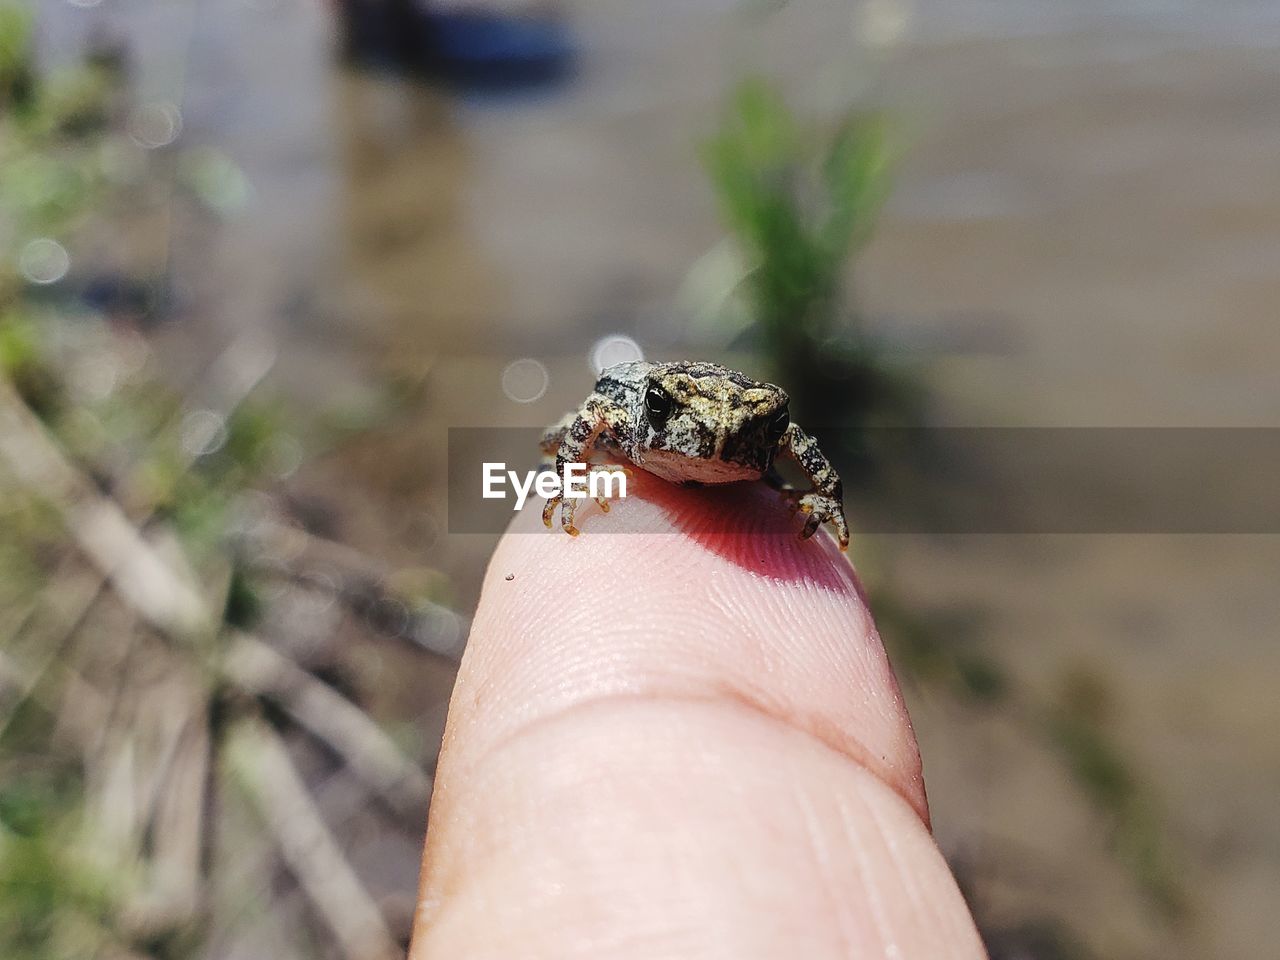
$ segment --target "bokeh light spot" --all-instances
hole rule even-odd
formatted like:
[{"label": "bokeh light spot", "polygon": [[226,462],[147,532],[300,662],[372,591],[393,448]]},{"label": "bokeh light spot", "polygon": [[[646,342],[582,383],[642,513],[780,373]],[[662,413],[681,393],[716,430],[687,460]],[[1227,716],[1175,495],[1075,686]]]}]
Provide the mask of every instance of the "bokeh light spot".
[{"label": "bokeh light spot", "polygon": [[550,375],[544,364],[533,358],[522,358],[509,363],[501,374],[501,384],[503,392],[510,400],[523,404],[532,403],[544,397],[550,383]]},{"label": "bokeh light spot", "polygon": [[419,609],[412,638],[421,647],[446,656],[452,656],[459,653],[464,643],[464,624],[459,616],[446,608],[431,604]]},{"label": "bokeh light spot", "polygon": [[410,621],[410,615],[407,605],[402,601],[393,597],[382,597],[375,604],[370,614],[371,619],[378,629],[392,636],[403,636]]},{"label": "bokeh light spot", "polygon": [[180,430],[182,448],[190,455],[196,457],[206,456],[220,450],[227,440],[227,432],[225,418],[218,412],[206,409],[190,411],[183,419]]},{"label": "bokeh light spot", "polygon": [[130,137],[141,146],[151,150],[170,145],[178,138],[182,128],[182,118],[178,107],[171,102],[160,101],[141,105],[132,111],[128,119],[127,126]]},{"label": "bokeh light spot", "polygon": [[307,572],[303,578],[303,582],[309,587],[312,593],[307,602],[317,611],[327,610],[336,603],[340,582],[340,577],[326,569],[314,569]]},{"label": "bokeh light spot", "polygon": [[38,238],[28,242],[21,251],[19,258],[19,268],[25,279],[34,284],[45,285],[56,283],[66,275],[70,266],[70,258],[65,248],[55,240],[48,238]]},{"label": "bokeh light spot", "polygon": [[913,13],[910,0],[864,0],[857,9],[855,15],[855,29],[860,40],[869,47],[890,48],[900,43],[905,36],[911,23]]},{"label": "bokeh light spot", "polygon": [[273,475],[279,479],[286,479],[297,472],[304,460],[305,452],[302,444],[296,437],[287,434],[277,438],[272,447],[270,457],[270,468]]},{"label": "bokeh light spot", "polygon": [[643,351],[633,338],[618,334],[613,334],[601,338],[594,343],[589,353],[589,363],[595,375],[599,376],[604,369],[619,363],[644,359]]}]

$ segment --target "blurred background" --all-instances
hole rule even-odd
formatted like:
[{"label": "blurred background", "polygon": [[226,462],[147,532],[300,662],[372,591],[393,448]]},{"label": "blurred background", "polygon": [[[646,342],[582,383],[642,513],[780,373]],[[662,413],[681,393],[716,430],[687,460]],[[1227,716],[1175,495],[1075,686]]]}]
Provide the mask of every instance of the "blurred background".
[{"label": "blurred background", "polygon": [[[469,0],[0,0],[0,954],[6,958],[380,958],[398,955],[408,933],[432,771],[453,674],[495,534],[450,534],[446,454],[450,427],[543,427],[580,402],[601,365],[634,357],[716,359],[786,386],[802,423],[822,424],[848,483],[852,522],[883,476],[879,427],[1269,427],[1280,421],[1280,8],[1266,0],[755,0]],[[937,834],[995,958],[1257,958],[1280,942],[1280,696],[1280,537],[1256,534],[982,532],[856,535],[851,554],[867,584],[920,736]]]}]

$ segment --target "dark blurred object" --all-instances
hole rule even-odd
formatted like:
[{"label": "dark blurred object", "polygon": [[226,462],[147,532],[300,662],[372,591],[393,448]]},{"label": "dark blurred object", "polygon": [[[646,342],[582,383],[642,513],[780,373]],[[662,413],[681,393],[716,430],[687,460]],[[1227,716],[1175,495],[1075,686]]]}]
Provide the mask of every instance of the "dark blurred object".
[{"label": "dark blurred object", "polygon": [[339,0],[342,55],[353,64],[401,71],[470,88],[509,88],[553,83],[570,76],[576,48],[565,17],[558,7],[542,7],[526,13],[510,13],[476,6],[447,11],[433,10],[430,5],[412,0]]},{"label": "dark blurred object", "polygon": [[84,304],[114,320],[132,323],[141,329],[152,329],[166,316],[161,307],[169,301],[170,294],[168,277],[138,278],[114,272],[95,272],[84,278],[79,296]]}]

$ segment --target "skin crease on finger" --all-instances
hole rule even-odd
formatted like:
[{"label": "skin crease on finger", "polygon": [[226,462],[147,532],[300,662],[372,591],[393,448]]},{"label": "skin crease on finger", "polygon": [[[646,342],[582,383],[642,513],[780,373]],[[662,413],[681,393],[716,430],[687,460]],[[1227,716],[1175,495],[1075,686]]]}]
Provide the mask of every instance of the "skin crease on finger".
[{"label": "skin crease on finger", "polygon": [[931,838],[917,748],[902,700],[851,566],[826,537],[799,542],[794,521],[762,486],[688,491],[642,477],[609,514],[583,508],[580,537],[544,531],[531,511],[518,518],[494,554],[453,698],[435,790],[412,957],[706,957],[982,957],[973,923]]}]

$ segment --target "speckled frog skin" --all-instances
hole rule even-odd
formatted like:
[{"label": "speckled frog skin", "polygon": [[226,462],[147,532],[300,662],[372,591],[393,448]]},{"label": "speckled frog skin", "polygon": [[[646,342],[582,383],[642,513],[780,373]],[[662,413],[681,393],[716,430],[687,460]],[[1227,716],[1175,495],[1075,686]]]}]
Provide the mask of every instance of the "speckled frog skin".
[{"label": "speckled frog skin", "polygon": [[[842,550],[848,547],[849,533],[843,510],[841,480],[811,437],[789,419],[789,397],[781,388],[713,363],[696,361],[660,362],[632,361],[605,368],[585,403],[544,435],[542,451],[555,457],[557,474],[563,475],[564,464],[584,462],[597,446],[620,454],[638,467],[676,484],[714,484],[763,478],[782,491],[794,510],[806,515],[799,537],[809,538],[823,522],[831,522]],[[813,487],[801,493],[784,487],[772,468],[779,455],[793,457]],[[573,523],[576,499],[549,498],[542,519],[551,527],[556,505],[561,504],[561,526],[573,536],[579,532]]]}]

